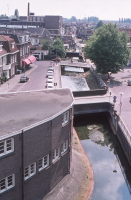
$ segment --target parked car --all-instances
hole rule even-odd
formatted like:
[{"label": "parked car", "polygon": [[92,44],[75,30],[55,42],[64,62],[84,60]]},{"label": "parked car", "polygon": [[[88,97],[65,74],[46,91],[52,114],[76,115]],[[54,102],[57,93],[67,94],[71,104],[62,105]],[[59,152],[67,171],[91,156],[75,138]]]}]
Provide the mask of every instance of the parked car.
[{"label": "parked car", "polygon": [[51,76],[49,75],[53,76],[53,72],[52,71],[48,71],[47,74],[47,76]]},{"label": "parked car", "polygon": [[54,58],[56,59],[52,59],[52,61],[59,62],[62,60],[58,57]]},{"label": "parked car", "polygon": [[49,79],[45,82],[48,84],[49,83],[53,83],[54,81],[54,79]]},{"label": "parked car", "polygon": [[53,83],[47,83],[47,89],[49,89],[53,88]]},{"label": "parked car", "polygon": [[54,68],[49,68],[48,71],[53,71],[54,73]]},{"label": "parked car", "polygon": [[53,76],[48,76],[48,79],[50,79],[54,80]]},{"label": "parked car", "polygon": [[20,82],[25,82],[29,80],[29,79],[26,75],[22,75],[20,78]]},{"label": "parked car", "polygon": [[130,86],[131,86],[131,80],[130,78],[127,82],[127,85]]}]

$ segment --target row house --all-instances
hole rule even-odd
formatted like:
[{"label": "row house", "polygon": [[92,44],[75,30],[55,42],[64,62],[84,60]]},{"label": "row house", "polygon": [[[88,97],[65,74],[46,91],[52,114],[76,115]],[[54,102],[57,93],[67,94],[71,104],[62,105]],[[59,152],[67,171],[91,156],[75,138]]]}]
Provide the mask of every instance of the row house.
[{"label": "row house", "polygon": [[32,55],[30,55],[30,43],[31,45],[29,34],[25,33],[20,33],[14,34],[8,33],[10,34],[5,33],[4,35],[8,35],[9,37],[14,39],[16,45],[18,50],[20,50],[17,53],[17,69],[20,70],[25,71],[29,66],[31,64],[36,61],[35,57]]},{"label": "row house", "polygon": [[3,73],[7,78],[7,79],[11,78],[17,74],[17,53],[20,51],[17,48],[16,44],[15,43],[14,39],[13,39],[9,37],[4,35],[0,35],[0,76],[3,76]]}]

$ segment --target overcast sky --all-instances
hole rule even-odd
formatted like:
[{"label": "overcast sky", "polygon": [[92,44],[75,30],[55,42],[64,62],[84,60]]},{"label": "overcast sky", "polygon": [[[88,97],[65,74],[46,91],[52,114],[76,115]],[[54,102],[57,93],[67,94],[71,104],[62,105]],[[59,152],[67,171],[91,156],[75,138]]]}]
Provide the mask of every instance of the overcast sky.
[{"label": "overcast sky", "polygon": [[13,15],[15,9],[18,9],[19,13],[20,16],[27,15],[27,9],[28,1],[30,4],[30,11],[35,13],[35,15],[60,15],[67,18],[71,18],[71,16],[76,16],[77,19],[79,19],[90,16],[95,16],[99,18],[101,20],[119,20],[119,18],[131,18],[131,0],[29,0],[31,1],[25,0],[21,0],[23,1],[17,0],[0,0],[1,3],[0,8],[0,14]]}]

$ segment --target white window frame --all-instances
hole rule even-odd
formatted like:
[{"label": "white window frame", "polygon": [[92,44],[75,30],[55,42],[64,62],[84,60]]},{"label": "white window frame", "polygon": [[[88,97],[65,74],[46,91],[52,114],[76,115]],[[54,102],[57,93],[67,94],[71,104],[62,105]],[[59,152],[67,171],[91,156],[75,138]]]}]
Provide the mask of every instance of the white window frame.
[{"label": "white window frame", "polygon": [[[39,171],[40,171],[45,168],[49,166],[49,154],[43,157],[44,158],[39,159]],[[45,160],[47,157],[47,163],[45,165]],[[41,162],[41,163],[40,164],[40,162]],[[42,166],[41,167],[41,165],[42,165]]]},{"label": "white window frame", "polygon": [[62,119],[62,126],[68,123],[69,121],[69,111],[68,111],[64,113],[63,112]]},{"label": "white window frame", "polygon": [[[24,172],[24,180],[26,180],[36,174],[36,162],[33,163],[29,165],[30,166],[25,167]],[[31,167],[33,164],[34,168],[34,172],[32,174],[31,170]],[[28,176],[25,176],[26,173],[25,172],[26,168],[28,171]]]},{"label": "white window frame", "polygon": [[[10,139],[0,141],[0,143],[4,143],[3,147],[3,151],[5,152],[1,153],[0,154],[0,158],[1,157],[14,151],[14,138],[8,138]],[[9,150],[8,151],[8,146],[7,145],[9,140],[11,140],[11,147],[10,145],[11,149]],[[0,147],[0,152],[2,152],[1,151],[2,147],[1,149],[2,144]]]},{"label": "white window frame", "polygon": [[61,154],[64,154],[68,149],[68,140],[66,140],[61,146]]},{"label": "white window frame", "polygon": [[59,147],[57,148],[56,149],[52,151],[52,162],[56,161],[60,156],[60,148]]},{"label": "white window frame", "polygon": [[14,47],[15,43],[11,43],[12,50],[13,48],[14,50]]},{"label": "white window frame", "polygon": [[[13,174],[0,180],[0,184],[2,180],[5,184],[5,188],[1,190],[1,183],[0,186],[0,194],[6,191],[15,186],[15,174]],[[10,183],[8,179],[11,175],[12,177],[12,183],[10,186],[9,183]]]},{"label": "white window frame", "polygon": [[2,51],[2,46],[4,45],[0,45],[0,51]]},{"label": "white window frame", "polygon": [[0,59],[0,66],[2,66],[2,56]]},{"label": "white window frame", "polygon": [[16,61],[17,55],[15,53],[15,63]]}]

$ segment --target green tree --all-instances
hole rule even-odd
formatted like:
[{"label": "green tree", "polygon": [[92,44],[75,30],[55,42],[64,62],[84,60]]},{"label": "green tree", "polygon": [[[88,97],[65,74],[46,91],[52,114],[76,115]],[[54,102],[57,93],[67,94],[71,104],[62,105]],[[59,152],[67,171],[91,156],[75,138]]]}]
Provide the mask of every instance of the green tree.
[{"label": "green tree", "polygon": [[72,16],[70,20],[72,22],[76,22],[77,20],[75,16]]},{"label": "green tree", "polygon": [[106,26],[106,24],[97,29],[97,30],[90,38],[90,39],[86,44],[84,51],[85,56],[93,61],[96,66],[97,73],[98,72],[105,74],[109,72],[116,73],[120,70],[120,68],[126,66],[129,59],[131,52],[131,50],[127,47],[128,37],[126,32],[121,32],[121,34],[116,26],[116,25],[110,23],[108,24]]},{"label": "green tree", "polygon": [[18,18],[19,18],[19,14],[18,9],[15,9],[14,15]]},{"label": "green tree", "polygon": [[62,42],[63,41],[58,38],[56,38],[51,48],[51,51],[55,53],[56,54],[58,55],[56,56],[65,57],[66,53],[64,45],[64,43]]},{"label": "green tree", "polygon": [[97,23],[96,28],[98,28],[104,24],[102,20],[101,20]]},{"label": "green tree", "polygon": [[42,43],[42,48],[40,49],[45,50],[50,50],[50,49],[52,45],[52,44],[51,40],[43,39],[41,40],[40,41],[41,45]]}]

